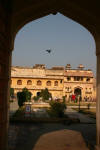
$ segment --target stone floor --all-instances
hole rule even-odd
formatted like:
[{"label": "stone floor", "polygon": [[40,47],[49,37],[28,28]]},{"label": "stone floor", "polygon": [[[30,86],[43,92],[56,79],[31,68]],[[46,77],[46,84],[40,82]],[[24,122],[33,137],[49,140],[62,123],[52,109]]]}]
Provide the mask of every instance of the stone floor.
[{"label": "stone floor", "polygon": [[[94,147],[96,143],[96,125],[94,124],[72,124],[68,126],[68,125],[54,123],[52,124],[49,123],[45,124],[41,123],[43,124],[38,123],[40,124],[10,124],[9,131],[9,150],[35,150],[36,146],[36,143],[38,143],[40,139],[40,137],[44,136],[48,134],[54,134],[55,131],[58,134],[59,131],[59,138],[60,136],[61,131],[63,132],[64,130],[68,132],[68,134],[74,133],[80,133],[82,136],[84,142],[85,140],[86,145],[90,145],[88,146],[91,147],[91,150],[94,150]],[[75,139],[78,139],[78,136],[75,136],[74,139],[75,141],[73,142],[78,141]],[[66,143],[67,146],[70,146],[70,143]],[[57,139],[55,142],[56,145],[57,141]],[[51,147],[52,145],[52,140],[51,142]],[[73,150],[71,149],[67,148],[69,149],[67,150]],[[54,136],[49,136],[52,137]],[[54,141],[52,138],[51,139]],[[71,134],[73,135],[75,134]],[[76,149],[78,150],[78,148]],[[59,150],[58,148],[57,150]],[[76,150],[75,148],[74,150]],[[50,145],[50,142],[49,143]]]},{"label": "stone floor", "polygon": [[[80,150],[80,147],[81,146],[76,147],[76,149],[75,148],[75,144],[78,142],[77,146],[78,145],[80,145],[80,138],[81,140],[81,141],[84,146],[81,147],[81,149],[82,150],[82,148],[83,147],[84,150],[86,149],[86,145],[90,147],[90,150],[94,150],[94,146],[96,145],[96,123],[95,125],[96,120],[88,117],[86,115],[82,114],[81,114],[70,108],[67,108],[66,112],[69,117],[75,118],[79,118],[81,123],[82,124],[72,124],[68,126],[68,125],[57,123],[49,123],[42,124],[44,123],[31,124],[33,123],[29,124],[30,123],[24,124],[19,123],[15,124],[10,124],[9,131],[9,150],[48,150],[47,147],[51,150],[62,150],[66,150],[66,148],[69,150],[73,150],[73,142],[70,143],[70,141],[74,141],[74,150],[79,150]],[[15,103],[14,103],[10,105],[10,114],[12,115],[18,108],[18,106],[15,107]],[[45,142],[44,146],[48,146],[44,148],[42,144],[42,147],[41,144],[42,143]],[[36,117],[40,117],[40,112],[37,113],[38,116]],[[58,148],[56,149],[55,149],[55,145]],[[43,149],[38,149],[41,148]]]},{"label": "stone floor", "polygon": [[69,107],[67,108],[65,113],[71,118],[78,118],[80,121],[80,123],[89,123],[87,124],[92,123],[94,123],[92,124],[96,123],[96,119],[92,118],[91,118],[88,116],[84,114],[80,113],[73,109]]},{"label": "stone floor", "polygon": [[87,147],[85,142],[80,132],[66,129],[65,129],[58,131],[54,131],[43,135],[41,136],[40,137],[36,144],[35,145],[34,150],[90,150]]},{"label": "stone floor", "polygon": [[18,107],[18,102],[16,101],[12,102],[10,102],[10,108],[9,115],[12,116],[16,111],[17,109],[18,111],[19,105]]}]

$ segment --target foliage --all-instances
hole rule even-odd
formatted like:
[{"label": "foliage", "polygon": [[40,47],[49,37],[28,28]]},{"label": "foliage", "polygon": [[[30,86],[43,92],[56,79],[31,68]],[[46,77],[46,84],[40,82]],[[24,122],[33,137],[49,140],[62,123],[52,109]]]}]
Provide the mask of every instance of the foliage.
[{"label": "foliage", "polygon": [[38,96],[34,96],[33,99],[34,101],[38,101],[40,97]]},{"label": "foliage", "polygon": [[23,117],[25,112],[25,107],[21,107],[14,113],[13,117],[19,117],[17,118],[22,117]]},{"label": "foliage", "polygon": [[23,106],[24,101],[25,102],[29,102],[31,99],[32,93],[27,90],[29,89],[25,88],[21,91],[23,92],[19,92],[17,93],[18,103],[19,107]]},{"label": "foliage", "polygon": [[28,89],[27,88],[23,88],[22,92],[26,95],[26,102],[30,101],[31,99],[32,93],[28,91]]},{"label": "foliage", "polygon": [[10,88],[10,97],[13,98],[14,96],[14,88]]},{"label": "foliage", "polygon": [[41,90],[40,94],[40,98],[41,96],[43,100],[50,100],[48,99],[53,97],[52,96],[50,92],[49,92],[47,88],[46,88],[42,90]]},{"label": "foliage", "polygon": [[49,113],[51,116],[58,117],[64,117],[64,112],[66,108],[66,104],[63,102],[54,101],[50,101],[50,103],[49,103],[51,107],[50,108]]},{"label": "foliage", "polygon": [[61,97],[63,98],[63,101],[65,104],[66,100],[66,96]]}]

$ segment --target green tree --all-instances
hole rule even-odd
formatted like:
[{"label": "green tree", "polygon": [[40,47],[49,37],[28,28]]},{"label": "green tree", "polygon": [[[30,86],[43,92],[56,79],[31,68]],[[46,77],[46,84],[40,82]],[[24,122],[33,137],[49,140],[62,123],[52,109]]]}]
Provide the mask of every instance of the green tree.
[{"label": "green tree", "polygon": [[53,97],[52,96],[50,92],[49,92],[47,88],[46,88],[42,90],[41,90],[40,94],[40,98],[41,96],[44,101],[46,100],[50,100],[48,99]]},{"label": "green tree", "polygon": [[31,99],[32,93],[27,90],[29,89],[25,88],[21,91],[23,92],[18,92],[17,95],[18,103],[19,107],[23,106],[24,101],[25,102],[27,102],[31,101]]},{"label": "green tree", "polygon": [[10,88],[10,97],[13,98],[14,96],[14,88]]},{"label": "green tree", "polygon": [[31,100],[32,93],[26,88],[23,88],[22,92],[25,94],[25,99],[26,97],[25,102],[30,102]]}]

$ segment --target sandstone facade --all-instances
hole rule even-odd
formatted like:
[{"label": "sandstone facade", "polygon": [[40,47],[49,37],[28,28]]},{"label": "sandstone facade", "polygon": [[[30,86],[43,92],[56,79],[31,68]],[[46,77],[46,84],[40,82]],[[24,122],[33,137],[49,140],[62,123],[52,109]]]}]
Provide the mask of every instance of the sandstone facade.
[{"label": "sandstone facade", "polygon": [[76,95],[80,95],[83,101],[94,101],[96,98],[96,94],[95,90],[96,90],[94,83],[95,83],[95,79],[92,71],[90,70],[86,70],[81,67],[78,67],[78,69],[71,69],[67,64],[67,67],[53,67],[50,69],[48,69],[45,67],[46,66],[41,64],[39,65],[40,64],[36,65],[32,68],[26,67],[22,67],[16,66],[18,67],[12,67],[11,72],[11,87],[14,88],[15,94],[19,91],[20,91],[25,87],[31,91],[32,95],[33,96],[34,96],[38,95],[41,90],[47,88],[48,88],[50,93],[51,93],[53,98],[60,98],[60,99],[64,96],[66,96],[66,100],[68,101],[71,100],[71,96],[75,94]]}]

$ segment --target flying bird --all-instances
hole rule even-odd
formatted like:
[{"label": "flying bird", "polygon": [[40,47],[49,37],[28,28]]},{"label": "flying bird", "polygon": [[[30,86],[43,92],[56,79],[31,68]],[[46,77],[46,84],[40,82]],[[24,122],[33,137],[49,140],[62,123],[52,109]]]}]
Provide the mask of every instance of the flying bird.
[{"label": "flying bird", "polygon": [[47,49],[46,52],[51,53],[52,50],[51,49]]}]

